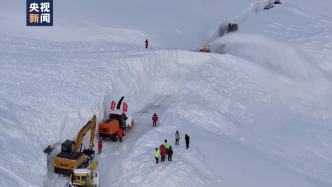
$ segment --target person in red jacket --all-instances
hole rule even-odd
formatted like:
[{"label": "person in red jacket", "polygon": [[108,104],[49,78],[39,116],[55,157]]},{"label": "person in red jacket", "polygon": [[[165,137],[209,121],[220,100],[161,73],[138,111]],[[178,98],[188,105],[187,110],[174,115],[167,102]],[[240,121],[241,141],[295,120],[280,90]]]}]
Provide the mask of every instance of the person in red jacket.
[{"label": "person in red jacket", "polygon": [[98,153],[99,155],[102,151],[103,145],[102,146],[102,142],[103,141],[99,140],[98,145]]},{"label": "person in red jacket", "polygon": [[120,142],[124,142],[122,140],[123,134],[123,130],[120,128],[118,131],[119,142],[122,143]]},{"label": "person in red jacket", "polygon": [[166,149],[164,145],[162,143],[160,147],[159,147],[161,154],[161,162],[164,162],[165,160],[166,153]]},{"label": "person in red jacket", "polygon": [[145,41],[146,48],[148,48],[148,44],[149,42],[147,38]]},{"label": "person in red jacket", "polygon": [[153,126],[156,126],[156,122],[158,121],[158,116],[156,114],[155,112],[152,118],[153,124]]}]

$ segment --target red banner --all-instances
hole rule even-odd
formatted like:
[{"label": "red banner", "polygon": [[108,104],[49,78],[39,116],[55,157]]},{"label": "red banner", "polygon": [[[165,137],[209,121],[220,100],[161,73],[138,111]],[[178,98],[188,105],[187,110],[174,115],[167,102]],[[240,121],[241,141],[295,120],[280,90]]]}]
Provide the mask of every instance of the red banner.
[{"label": "red banner", "polygon": [[128,106],[126,102],[124,102],[123,105],[123,112],[127,112]]},{"label": "red banner", "polygon": [[113,110],[115,109],[116,103],[116,102],[112,100],[111,106],[110,109]]}]

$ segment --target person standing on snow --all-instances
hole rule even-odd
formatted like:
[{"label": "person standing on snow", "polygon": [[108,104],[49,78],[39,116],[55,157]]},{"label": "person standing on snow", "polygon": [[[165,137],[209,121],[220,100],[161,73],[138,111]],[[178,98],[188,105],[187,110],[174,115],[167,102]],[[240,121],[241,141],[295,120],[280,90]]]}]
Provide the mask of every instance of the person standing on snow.
[{"label": "person standing on snow", "polygon": [[155,112],[152,118],[153,124],[153,126],[156,126],[156,122],[158,121],[158,116],[156,114]]},{"label": "person standing on snow", "polygon": [[98,155],[102,152],[103,144],[102,146],[102,142],[103,141],[99,140],[98,145]]},{"label": "person standing on snow", "polygon": [[175,141],[176,139],[175,145],[179,145],[180,133],[179,135],[178,129],[175,134]]},{"label": "person standing on snow", "polygon": [[156,152],[155,154],[156,162],[157,165],[158,161],[158,160],[160,152],[159,152],[158,148],[155,148]]},{"label": "person standing on snow", "polygon": [[169,146],[169,144],[165,138],[164,142],[165,140],[165,145],[166,151],[167,153]]},{"label": "person standing on snow", "polygon": [[149,42],[147,38],[145,41],[146,48],[148,48],[148,44]]},{"label": "person standing on snow", "polygon": [[118,131],[119,142],[122,143],[120,142],[124,142],[122,140],[123,134],[123,130],[120,128]]},{"label": "person standing on snow", "polygon": [[164,145],[162,143],[159,148],[161,153],[161,162],[164,162],[165,160],[166,153],[166,149]]},{"label": "person standing on snow", "polygon": [[170,146],[167,152],[168,157],[168,161],[172,161],[172,157],[173,151],[171,146]]},{"label": "person standing on snow", "polygon": [[186,148],[187,149],[189,148],[189,144],[190,140],[189,142],[190,137],[186,134],[185,134]]}]

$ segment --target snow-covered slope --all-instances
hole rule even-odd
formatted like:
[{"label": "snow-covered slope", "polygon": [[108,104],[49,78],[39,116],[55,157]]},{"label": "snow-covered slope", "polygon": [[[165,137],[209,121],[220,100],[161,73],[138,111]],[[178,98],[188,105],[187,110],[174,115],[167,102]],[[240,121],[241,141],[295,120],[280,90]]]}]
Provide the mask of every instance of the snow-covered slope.
[{"label": "snow-covered slope", "polygon": [[27,2],[15,0],[2,2],[1,11],[0,16],[6,18],[0,20],[0,34],[38,39],[56,42],[69,41],[90,41],[120,43],[138,45],[143,46],[146,38],[148,38],[152,47],[191,49],[204,41],[210,34],[217,27],[221,20],[226,20],[235,16],[248,7],[253,0],[234,0],[230,1],[224,0],[206,2],[198,0],[170,0],[166,1],[158,0],[146,0],[142,1],[122,0],[109,0],[87,1],[73,0],[69,1],[63,0],[58,0],[54,2],[54,26],[50,28],[30,27],[26,27],[25,8]]},{"label": "snow-covered slope", "polygon": [[[191,47],[207,40],[218,25],[239,18],[267,1],[260,1],[250,5],[251,1],[237,0],[206,3],[195,1],[168,2],[155,1],[131,2],[136,9],[142,10],[142,16],[128,7],[128,1],[113,1],[83,2],[76,5],[81,8],[72,13],[68,1],[57,1],[58,23],[54,28],[27,28],[18,21],[25,14],[16,13],[25,6],[15,1],[8,1],[5,5],[17,5],[18,9],[1,10],[1,15],[6,15],[6,11],[13,11],[15,16],[2,20],[0,43],[0,127],[1,153],[0,168],[0,186],[33,186],[62,187],[69,178],[53,173],[52,158],[59,150],[59,143],[67,139],[74,139],[79,129],[96,113],[99,122],[108,114],[111,101],[125,96],[125,101],[129,104],[128,113],[134,117],[136,123],[135,128],[124,137],[124,142],[104,142],[103,153],[95,158],[100,163],[98,167],[102,186],[283,186],[320,186],[332,186],[331,143],[331,79],[330,75],[331,57],[331,21],[330,1],[324,0],[298,2],[290,0],[273,9],[252,15],[241,22],[238,33],[233,33],[211,42],[211,46],[226,44],[229,50],[227,55],[197,53],[178,50],[148,49],[138,46],[148,37],[152,47],[167,48]],[[155,164],[154,151],[165,139],[169,140],[174,152],[173,161]],[[100,7],[105,16],[94,23],[95,17],[83,14],[86,10]],[[18,36],[55,41],[80,41],[85,40],[114,42],[112,43],[78,42],[56,43],[13,37]],[[57,147],[50,156],[45,155],[42,151],[49,144]],[[177,129],[181,133],[180,146],[174,146],[174,134]],[[156,127],[152,127],[151,117],[156,111],[160,120]],[[190,149],[185,149],[184,140],[185,133],[191,137]],[[70,20],[78,18],[87,22],[71,24]],[[201,29],[206,19],[209,25]],[[71,14],[66,23],[62,19]],[[172,16],[165,14],[173,10]]]}]

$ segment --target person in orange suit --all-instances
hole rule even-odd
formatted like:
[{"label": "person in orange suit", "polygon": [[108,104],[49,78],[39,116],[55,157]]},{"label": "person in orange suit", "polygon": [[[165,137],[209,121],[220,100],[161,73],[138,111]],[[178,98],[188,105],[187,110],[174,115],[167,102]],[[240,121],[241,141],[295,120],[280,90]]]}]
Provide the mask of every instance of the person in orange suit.
[{"label": "person in orange suit", "polygon": [[148,44],[149,42],[147,38],[145,41],[146,48],[148,48]]},{"label": "person in orange suit", "polygon": [[98,145],[98,153],[99,155],[102,151],[103,145],[102,146],[102,142],[103,141],[99,140]]},{"label": "person in orange suit", "polygon": [[156,122],[158,121],[158,116],[156,114],[155,112],[152,118],[153,124],[153,126],[156,126]]}]

